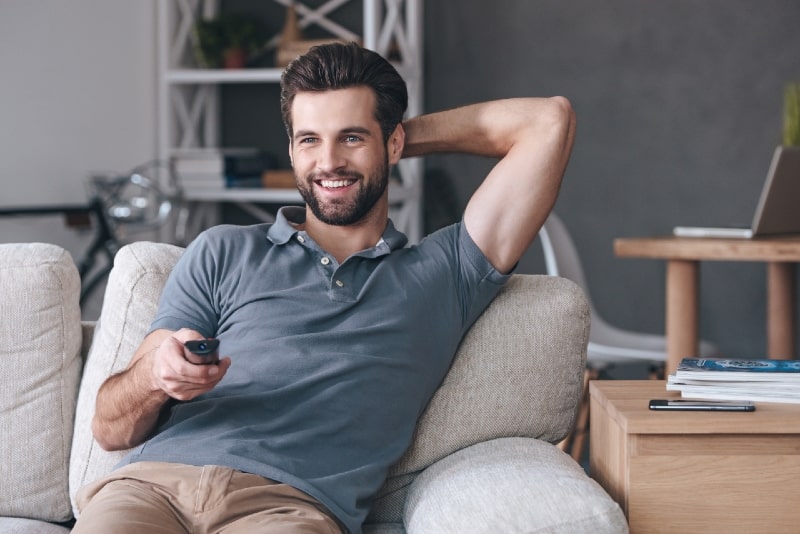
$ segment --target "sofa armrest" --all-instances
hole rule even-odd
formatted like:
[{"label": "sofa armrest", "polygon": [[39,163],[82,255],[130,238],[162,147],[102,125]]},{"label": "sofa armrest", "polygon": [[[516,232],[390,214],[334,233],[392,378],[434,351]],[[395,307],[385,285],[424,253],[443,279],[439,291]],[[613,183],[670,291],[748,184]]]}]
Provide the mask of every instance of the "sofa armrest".
[{"label": "sofa armrest", "polygon": [[404,511],[404,521],[407,534],[420,534],[434,532],[441,534],[471,533],[588,532],[598,533],[628,533],[628,527],[622,510],[596,482],[590,478],[574,460],[551,444],[533,438],[502,438],[467,447],[435,463],[420,474],[409,489]]}]

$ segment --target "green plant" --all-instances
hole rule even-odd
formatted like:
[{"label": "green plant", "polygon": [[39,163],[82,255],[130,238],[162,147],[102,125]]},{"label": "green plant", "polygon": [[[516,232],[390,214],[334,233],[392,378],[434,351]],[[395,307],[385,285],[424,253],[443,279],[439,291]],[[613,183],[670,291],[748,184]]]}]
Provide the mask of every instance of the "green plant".
[{"label": "green plant", "polygon": [[784,146],[800,146],[800,82],[793,82],[786,85],[784,93],[783,141]]},{"label": "green plant", "polygon": [[[259,25],[252,19],[244,16],[233,14],[224,14],[212,19],[201,19],[196,22],[193,28],[193,39],[196,58],[200,66],[208,68],[217,68],[225,66],[226,55],[239,54],[246,58],[249,55],[260,50],[265,41],[264,33]],[[240,67],[244,65],[234,65]]]}]

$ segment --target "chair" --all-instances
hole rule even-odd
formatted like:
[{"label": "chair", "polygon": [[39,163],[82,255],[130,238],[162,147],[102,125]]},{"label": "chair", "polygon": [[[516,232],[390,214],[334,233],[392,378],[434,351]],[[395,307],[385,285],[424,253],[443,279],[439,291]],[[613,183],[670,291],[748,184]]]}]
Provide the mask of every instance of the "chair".
[{"label": "chair", "polygon": [[[565,225],[555,213],[551,213],[539,233],[544,255],[546,271],[548,275],[564,277],[573,281],[583,289],[589,301],[591,320],[591,327],[587,353],[587,364],[584,379],[585,393],[573,432],[559,445],[564,450],[570,450],[570,454],[578,461],[582,456],[588,427],[588,381],[598,378],[600,371],[616,364],[636,362],[650,362],[650,378],[663,378],[663,370],[667,357],[665,336],[632,331],[615,327],[604,320],[593,305],[579,255],[574,243]],[[710,342],[701,340],[698,353],[703,356],[718,355],[718,349]]]}]

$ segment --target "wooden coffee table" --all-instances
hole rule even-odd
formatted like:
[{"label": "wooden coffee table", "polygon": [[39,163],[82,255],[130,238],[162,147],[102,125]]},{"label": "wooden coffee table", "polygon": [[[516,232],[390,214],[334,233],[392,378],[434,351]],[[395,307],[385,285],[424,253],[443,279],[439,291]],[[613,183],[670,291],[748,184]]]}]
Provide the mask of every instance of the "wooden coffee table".
[{"label": "wooden coffee table", "polygon": [[664,381],[644,380],[640,381],[607,380],[590,382],[590,473],[622,507],[628,519],[632,533],[674,532],[797,532],[800,527],[800,405],[757,403],[755,413],[686,412],[653,412],[648,409],[649,399],[680,397],[674,392],[666,392]]}]

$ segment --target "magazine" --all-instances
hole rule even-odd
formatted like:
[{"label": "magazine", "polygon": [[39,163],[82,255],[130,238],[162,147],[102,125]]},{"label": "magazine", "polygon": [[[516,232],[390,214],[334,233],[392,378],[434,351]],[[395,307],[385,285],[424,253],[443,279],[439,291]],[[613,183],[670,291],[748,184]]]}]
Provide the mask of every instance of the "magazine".
[{"label": "magazine", "polygon": [[696,358],[684,358],[680,364],[675,374],[676,378],[683,378],[695,380],[753,381],[767,381],[790,382],[800,384],[800,360],[750,359]]},{"label": "magazine", "polygon": [[699,358],[684,358],[674,374],[669,376],[666,389],[670,391],[680,391],[683,398],[711,400],[743,400],[788,403],[800,403],[800,361],[796,360]]}]

